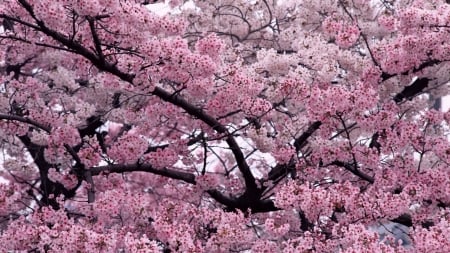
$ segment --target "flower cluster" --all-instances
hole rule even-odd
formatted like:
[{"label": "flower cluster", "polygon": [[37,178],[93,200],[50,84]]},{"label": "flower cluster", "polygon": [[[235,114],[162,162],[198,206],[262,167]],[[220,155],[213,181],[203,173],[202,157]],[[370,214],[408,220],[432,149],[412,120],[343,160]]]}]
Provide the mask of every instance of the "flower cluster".
[{"label": "flower cluster", "polygon": [[178,155],[176,151],[174,149],[170,148],[165,148],[163,149],[159,149],[154,152],[151,152],[143,156],[143,159],[148,162],[153,166],[156,168],[160,168],[169,167],[175,164],[178,160]]},{"label": "flower cluster", "polygon": [[68,189],[72,189],[77,185],[78,181],[75,174],[67,174],[67,172],[57,172],[55,168],[51,168],[50,170],[49,168],[48,176],[50,180],[54,182],[58,182],[62,184]]},{"label": "flower cluster", "polygon": [[72,146],[74,146],[80,143],[81,141],[79,133],[77,129],[71,126],[67,125],[63,125],[63,126],[57,128],[53,130],[50,136],[49,141],[50,144],[55,147],[62,146],[65,144]]},{"label": "flower cluster", "polygon": [[119,163],[135,163],[143,156],[149,145],[147,141],[141,137],[131,133],[129,133],[123,136],[122,136],[114,143],[112,145],[108,150],[108,155],[113,159]]},{"label": "flower cluster", "polygon": [[348,24],[336,17],[330,16],[325,19],[322,24],[322,27],[326,33],[330,34],[331,36],[335,37],[337,45],[345,49],[351,47],[358,40],[360,36],[360,32],[359,27],[355,24]]},{"label": "flower cluster", "polygon": [[102,158],[101,156],[101,152],[99,144],[93,139],[89,139],[80,150],[78,154],[79,157],[81,161],[87,168],[92,167],[98,165]]},{"label": "flower cluster", "polygon": [[197,42],[195,46],[198,53],[203,55],[207,55],[211,57],[213,59],[217,59],[224,47],[225,46],[218,36],[213,33],[201,39]]}]

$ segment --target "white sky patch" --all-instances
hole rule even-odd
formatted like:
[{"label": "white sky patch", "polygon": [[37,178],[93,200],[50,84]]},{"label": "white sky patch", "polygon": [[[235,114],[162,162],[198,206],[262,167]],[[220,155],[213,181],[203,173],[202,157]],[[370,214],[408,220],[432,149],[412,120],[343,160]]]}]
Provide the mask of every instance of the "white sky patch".
[{"label": "white sky patch", "polygon": [[441,111],[446,112],[450,109],[450,95],[448,95],[443,97],[442,96],[442,100]]},{"label": "white sky patch", "polygon": [[162,3],[150,4],[146,6],[148,10],[149,10],[159,15],[159,16],[163,16],[167,14],[171,10],[170,5],[169,7],[167,0],[166,3]]}]

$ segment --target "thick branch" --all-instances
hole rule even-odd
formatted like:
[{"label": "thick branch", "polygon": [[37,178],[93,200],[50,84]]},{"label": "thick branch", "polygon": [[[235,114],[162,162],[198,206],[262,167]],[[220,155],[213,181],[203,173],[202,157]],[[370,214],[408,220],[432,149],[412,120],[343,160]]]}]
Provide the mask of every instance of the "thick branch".
[{"label": "thick branch", "polygon": [[79,129],[79,133],[81,138],[85,137],[86,136],[92,136],[96,134],[96,131],[94,131],[105,123],[101,120],[100,116],[93,116],[91,117],[90,117],[86,120],[87,124],[84,128]]},{"label": "thick branch", "polygon": [[252,213],[265,212],[276,211],[281,210],[275,206],[272,200],[261,200],[258,195],[247,195],[245,194],[238,198],[232,197],[228,197],[224,195],[220,192],[216,190],[207,190],[208,194],[214,199],[221,204],[227,207],[227,210],[233,210],[238,209],[244,212],[246,212],[250,209]]},{"label": "thick branch", "polygon": [[412,227],[413,223],[412,221],[412,217],[408,214],[404,214],[396,218],[391,220],[393,222],[398,223],[404,225],[408,227]]},{"label": "thick branch", "polygon": [[[47,162],[44,157],[44,147],[32,143],[28,136],[26,135],[18,137],[27,149],[34,161],[39,170],[40,178],[40,188],[42,196],[41,203],[45,205],[51,205],[56,211],[60,208],[58,203],[55,198],[62,194],[67,198],[72,198],[75,194],[77,189],[80,184],[78,184],[75,188],[68,190],[60,183],[51,181],[48,177],[48,173],[49,169],[56,166]],[[53,195],[53,197],[49,196]]]},{"label": "thick branch", "polygon": [[[416,73],[427,67],[433,66],[439,64],[443,62],[439,60],[430,60],[425,62],[424,62],[416,68],[414,68],[412,69],[412,73]],[[384,81],[390,78],[399,75],[397,74],[389,74],[385,72],[383,72],[381,78],[382,76],[382,81]],[[411,70],[409,70],[399,74],[403,75],[407,75],[410,74]]]},{"label": "thick branch", "polygon": [[95,20],[92,18],[87,18],[93,39],[94,45],[95,45],[95,49],[97,52],[100,61],[104,61],[104,57],[102,49],[100,40],[96,31],[95,24]]},{"label": "thick branch", "polygon": [[21,122],[29,124],[34,126],[49,133],[50,133],[51,129],[51,128],[40,123],[35,121],[28,118],[23,117],[15,115],[4,114],[0,114],[0,120],[5,119],[3,120],[8,120]]},{"label": "thick branch", "polygon": [[404,89],[394,97],[394,102],[398,103],[402,102],[405,99],[411,100],[414,97],[420,93],[427,87],[428,87],[429,79],[427,78],[420,78],[416,80],[410,85],[405,87],[404,88]]},{"label": "thick branch", "polygon": [[157,175],[164,176],[169,178],[181,180],[191,184],[196,184],[195,179],[195,175],[185,172],[173,170],[165,168],[161,169],[156,169],[152,166],[148,164],[125,164],[127,165],[119,164],[115,164],[111,165],[101,166],[90,168],[91,174],[92,176],[98,175],[103,172],[112,173],[135,172],[139,171],[142,172],[149,172]]},{"label": "thick branch", "polygon": [[301,148],[305,145],[308,138],[317,130],[318,130],[322,123],[323,122],[317,121],[316,121],[312,123],[304,133],[294,140],[294,147],[295,147],[297,152],[299,152]]},{"label": "thick branch", "polygon": [[85,170],[84,172],[84,176],[86,180],[87,183],[89,183],[88,190],[88,203],[93,203],[95,200],[95,188],[93,179],[92,174],[93,173],[89,170]]}]

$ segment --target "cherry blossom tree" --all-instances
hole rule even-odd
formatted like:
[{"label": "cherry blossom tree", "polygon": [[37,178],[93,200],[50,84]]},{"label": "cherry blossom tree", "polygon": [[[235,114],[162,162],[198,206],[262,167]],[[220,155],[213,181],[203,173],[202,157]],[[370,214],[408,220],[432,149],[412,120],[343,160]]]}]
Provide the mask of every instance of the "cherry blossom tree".
[{"label": "cherry blossom tree", "polygon": [[[450,252],[450,148],[448,140],[450,113],[435,110],[429,97],[438,98],[449,93],[450,67],[450,4],[442,0],[353,1],[307,0],[169,0],[170,12],[162,16],[147,9],[154,1],[108,0],[2,0],[0,4],[0,131],[2,158],[0,193],[0,252]],[[404,228],[402,241],[392,234],[399,226],[386,226],[383,234],[375,229],[393,222]]]}]

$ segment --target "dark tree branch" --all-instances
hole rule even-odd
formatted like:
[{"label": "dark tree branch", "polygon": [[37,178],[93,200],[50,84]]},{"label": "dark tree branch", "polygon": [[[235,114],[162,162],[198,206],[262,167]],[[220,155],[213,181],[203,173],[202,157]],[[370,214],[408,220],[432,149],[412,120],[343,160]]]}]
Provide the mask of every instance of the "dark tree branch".
[{"label": "dark tree branch", "polygon": [[[425,62],[424,62],[416,68],[414,68],[412,69],[412,73],[416,73],[427,67],[433,66],[438,64],[443,62],[439,60],[430,60]],[[383,81],[384,81],[392,77],[399,75],[399,74],[389,74],[385,72],[383,72],[381,76],[382,80]],[[402,73],[400,73],[400,75],[406,75],[410,74],[410,72],[409,70]]]},{"label": "dark tree branch", "polygon": [[28,118],[15,115],[4,114],[0,114],[0,120],[7,120],[16,121],[29,124],[38,128],[45,131],[45,132],[50,133],[51,129],[49,126],[46,126],[40,123],[35,121]]},{"label": "dark tree branch", "polygon": [[294,140],[294,147],[295,147],[297,152],[299,152],[302,147],[307,144],[307,139],[317,130],[318,130],[322,123],[323,122],[317,121],[316,121],[312,123],[304,133]]},{"label": "dark tree branch", "polygon": [[[279,210],[271,200],[261,200],[259,195],[245,194],[239,197],[228,197],[217,190],[208,190],[207,193],[219,203],[224,205],[226,209],[230,211],[238,209],[246,213],[250,208],[253,213],[260,212],[266,212]],[[196,184],[195,175],[185,172],[168,169],[167,168],[161,169],[156,169],[148,164],[131,164],[129,165],[111,165],[95,167],[88,169],[92,176],[98,175],[102,173],[113,173],[136,172],[147,172],[166,177],[183,181],[190,184]]]},{"label": "dark tree branch", "polygon": [[238,209],[244,212],[246,212],[250,209],[252,213],[265,212],[276,211],[281,210],[275,206],[272,200],[262,200],[256,195],[245,195],[245,194],[238,198],[232,197],[228,197],[224,195],[220,192],[216,190],[207,190],[208,194],[214,199],[222,205],[226,206],[226,210],[231,211]]},{"label": "dark tree branch", "polygon": [[314,224],[309,221],[306,217],[305,213],[301,210],[298,211],[300,212],[298,212],[301,224],[300,225],[300,229],[303,231],[308,231],[314,228]]},{"label": "dark tree branch", "polygon": [[95,199],[95,190],[94,183],[91,172],[90,170],[86,170],[85,166],[82,162],[80,158],[74,149],[67,144],[64,144],[64,146],[69,153],[75,161],[76,163],[74,166],[74,171],[76,172],[78,180],[79,180],[78,184],[81,184],[81,177],[86,180],[87,183],[89,183],[89,188],[87,189],[88,195],[88,203],[93,203]]},{"label": "dark tree branch", "polygon": [[290,173],[294,171],[295,171],[295,163],[293,158],[289,164],[277,164],[269,171],[267,180],[272,181],[276,181],[286,176]]},{"label": "dark tree branch", "polygon": [[[57,168],[57,166],[49,163],[45,160],[44,155],[44,147],[32,143],[28,136],[24,135],[18,137],[27,149],[34,161],[34,163],[38,168],[40,176],[40,190],[42,195],[41,202],[44,205],[50,205],[53,209],[57,210],[60,208],[58,203],[56,199],[61,193],[67,198],[71,198],[75,196],[76,191],[80,184],[76,187],[68,191],[61,183],[51,181],[48,177],[48,172],[50,168]],[[54,197],[50,198],[51,194]]]},{"label": "dark tree branch", "polygon": [[334,161],[329,164],[325,166],[331,165],[335,165],[336,166],[345,168],[348,171],[362,179],[372,184],[374,183],[374,178],[366,174],[358,169],[357,166],[350,163],[346,163],[341,161]]},{"label": "dark tree branch", "polygon": [[95,200],[95,187],[92,175],[92,172],[89,170],[84,170],[84,177],[87,183],[89,183],[88,190],[87,188],[88,196],[88,203],[93,203]]},{"label": "dark tree branch", "polygon": [[113,164],[111,165],[102,166],[94,167],[90,168],[91,174],[93,176],[101,174],[102,172],[107,173],[113,173],[136,172],[149,172],[157,175],[164,176],[169,178],[181,180],[190,184],[196,184],[195,179],[195,175],[190,173],[163,168],[164,169],[157,169],[149,164]]},{"label": "dark tree branch", "polygon": [[17,64],[13,64],[13,65],[6,63],[6,67],[2,67],[2,71],[5,71],[8,76],[11,72],[14,73],[13,77],[14,79],[18,79],[21,74],[21,71],[24,66],[32,61],[35,57],[34,56],[28,58],[22,62]]},{"label": "dark tree branch", "polygon": [[[43,153],[44,148],[33,143],[31,141],[26,135],[19,137],[33,158],[40,172],[41,184],[41,189],[44,194],[47,204],[51,204],[53,207],[57,207],[57,203],[48,199],[49,194],[53,193],[57,195],[63,193],[66,197],[74,195],[74,190],[67,190],[62,184],[53,182],[48,179],[48,170],[52,167],[57,167],[46,162]],[[51,132],[51,128],[43,125],[37,122],[27,118],[15,115],[0,114],[0,119],[16,121],[26,123],[37,127],[49,133]],[[85,136],[81,133],[89,134],[97,128],[99,123],[104,124],[98,120],[94,120],[91,116],[87,127],[79,131],[81,136]],[[84,171],[84,166],[81,161],[76,152],[73,148],[66,144],[64,146],[76,162],[76,167]],[[88,201],[93,202],[94,198],[93,181],[89,172],[85,178],[92,186],[88,191]],[[79,179],[76,189],[80,185],[81,181]],[[50,185],[50,187],[46,187],[46,185]],[[80,179],[79,175],[76,177]]]},{"label": "dark tree branch", "polygon": [[3,28],[6,30],[14,31],[14,24],[13,20],[6,18],[4,18],[2,24]]},{"label": "dark tree branch", "polygon": [[91,18],[88,17],[87,19],[88,21],[92,36],[96,51],[100,61],[104,62],[105,60],[101,46],[101,43],[96,30],[95,25],[95,19]]},{"label": "dark tree branch", "polygon": [[420,93],[427,87],[428,87],[429,79],[427,78],[418,78],[418,79],[414,81],[411,85],[407,86],[399,93],[394,97],[394,100],[397,104],[401,102],[405,99],[412,100],[412,98],[419,94]]},{"label": "dark tree branch", "polygon": [[82,138],[86,136],[93,136],[97,133],[96,132],[95,130],[103,125],[105,123],[101,120],[100,116],[91,116],[86,120],[87,124],[85,127],[78,130],[81,138]]},{"label": "dark tree branch", "polygon": [[379,154],[380,154],[381,150],[381,144],[378,142],[379,134],[377,131],[374,135],[373,133],[371,140],[369,144],[369,148],[376,148]]},{"label": "dark tree branch", "polygon": [[393,222],[398,223],[404,225],[408,227],[412,227],[413,223],[412,222],[412,217],[408,214],[404,214],[396,218],[391,220]]}]

